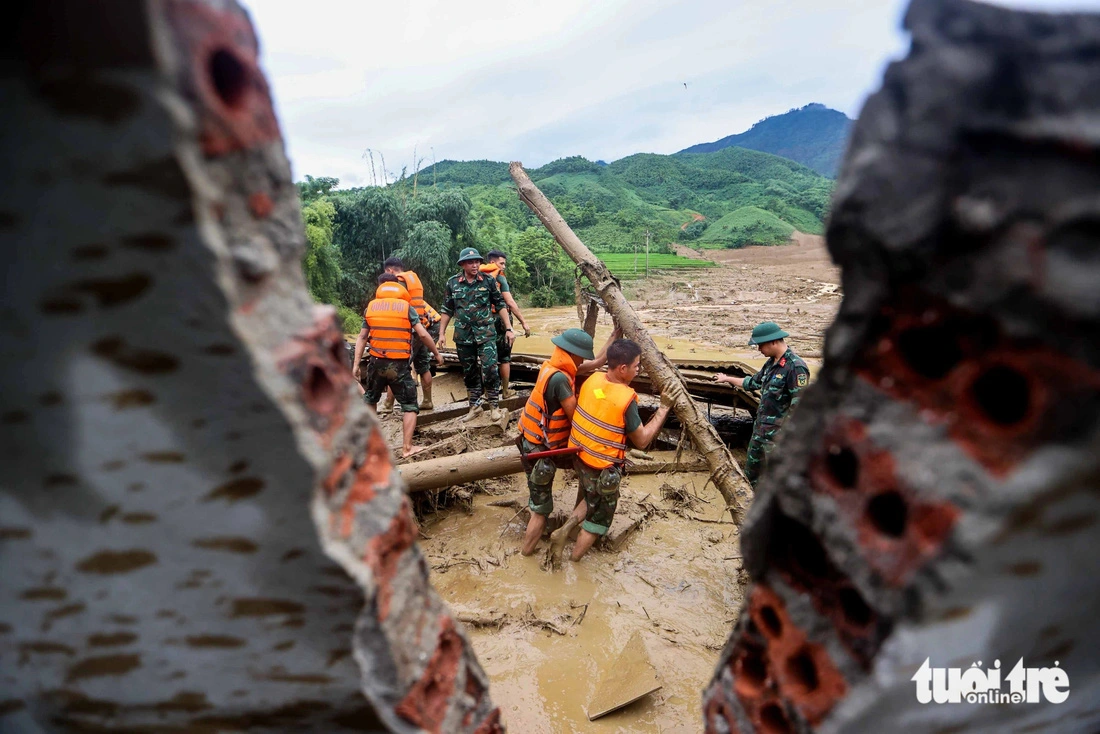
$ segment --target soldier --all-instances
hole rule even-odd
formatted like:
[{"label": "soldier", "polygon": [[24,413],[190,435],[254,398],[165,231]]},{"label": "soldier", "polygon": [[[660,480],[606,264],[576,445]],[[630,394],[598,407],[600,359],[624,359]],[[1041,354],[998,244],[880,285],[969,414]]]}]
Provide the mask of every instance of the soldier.
[{"label": "soldier", "polygon": [[[440,316],[424,299],[424,287],[416,273],[406,269],[402,260],[396,257],[390,257],[383,262],[384,272],[393,274],[407,289],[413,306],[419,315],[422,324],[434,340],[438,341]],[[419,406],[420,411],[434,411],[432,396],[432,362],[431,353],[421,341],[413,343],[412,362],[415,373],[420,376],[420,382],[423,393],[423,399]],[[394,396],[389,392],[382,409],[387,412],[393,408]]]},{"label": "soldier", "polygon": [[[568,445],[582,450],[574,459],[574,466],[585,501],[585,513],[582,528],[572,551],[572,561],[578,561],[588,551],[598,538],[606,534],[612,522],[616,508],[628,441],[636,448],[644,450],[659,432],[669,413],[671,401],[662,395],[661,404],[648,423],[643,425],[640,417],[635,391],[628,386],[640,370],[640,347],[630,340],[618,339],[607,348],[607,371],[595,373],[585,381],[579,392]],[[572,515],[554,539],[562,545],[578,518]]]},{"label": "soldier", "polygon": [[[480,267],[480,271],[488,274],[496,279],[500,291],[511,313],[523,328],[525,337],[529,337],[531,332],[523,315],[510,291],[510,286],[505,276],[507,255],[499,250],[492,250],[487,255],[488,262]],[[510,390],[510,377],[511,345],[507,342],[499,320],[496,324],[497,330],[497,346],[502,398],[514,397],[516,393]]]},{"label": "soldier", "polygon": [[410,303],[408,292],[392,274],[385,273],[380,276],[374,299],[365,308],[363,327],[356,341],[353,374],[357,380],[361,380],[363,351],[369,341],[369,354],[363,399],[371,410],[376,410],[376,404],[388,387],[392,389],[403,411],[403,458],[423,449],[411,443],[419,411],[416,400],[416,388],[409,370],[409,362],[412,352],[412,335],[414,331],[422,342],[435,356],[439,367],[444,363],[434,341],[420,322],[420,317]]},{"label": "soldier", "polygon": [[798,404],[800,391],[809,384],[809,371],[804,361],[787,346],[784,339],[790,335],[773,322],[762,322],[754,328],[748,345],[756,345],[767,360],[762,369],[752,376],[744,378],[719,374],[714,376],[716,381],[733,385],[748,390],[760,391],[760,401],[750,441],[748,446],[745,467],[746,477],[754,488],[766,464],[767,455],[786,416]]},{"label": "soldier", "polygon": [[[576,403],[575,382],[577,376],[593,372],[605,363],[608,346],[621,336],[621,332],[616,328],[598,355],[593,355],[593,338],[581,329],[573,328],[550,340],[556,346],[550,359],[542,364],[535,385],[520,417],[519,423],[523,452],[528,453],[564,448],[568,440]],[[552,488],[557,466],[552,458],[544,458],[525,468],[528,477],[530,518],[525,535],[522,550],[523,555],[532,555],[545,527],[547,518],[553,510]],[[578,523],[585,517],[584,498],[579,494],[574,510]]]},{"label": "soldier", "polygon": [[447,281],[441,316],[439,347],[445,344],[447,327],[451,318],[455,318],[455,342],[469,398],[470,411],[461,421],[468,421],[483,413],[483,402],[488,402],[491,417],[495,422],[504,416],[498,407],[500,383],[497,367],[497,345],[493,320],[499,320],[504,325],[506,342],[510,347],[515,337],[506,303],[499,292],[495,279],[478,271],[484,259],[476,249],[468,247],[462,250],[458,262],[463,271]]}]

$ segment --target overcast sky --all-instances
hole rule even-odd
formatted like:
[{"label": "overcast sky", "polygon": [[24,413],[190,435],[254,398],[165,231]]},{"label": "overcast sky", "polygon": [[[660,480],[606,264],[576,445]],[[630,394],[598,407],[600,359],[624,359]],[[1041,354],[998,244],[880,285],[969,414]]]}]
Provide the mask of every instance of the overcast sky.
[{"label": "overcast sky", "polygon": [[[904,55],[909,41],[899,28],[906,3],[899,0],[598,0],[447,0],[317,0],[307,3],[284,0],[244,0],[260,33],[263,66],[270,80],[296,180],[306,174],[340,177],[342,187],[372,183],[367,150],[384,154],[388,171],[412,170],[414,145],[423,167],[435,159],[521,161],[531,168],[571,154],[609,161],[638,152],[668,153],[743,131],[761,118],[817,101],[856,117],[866,96],[878,86],[886,62]],[[1099,0],[999,0],[998,4],[1052,10],[1095,8]]]}]

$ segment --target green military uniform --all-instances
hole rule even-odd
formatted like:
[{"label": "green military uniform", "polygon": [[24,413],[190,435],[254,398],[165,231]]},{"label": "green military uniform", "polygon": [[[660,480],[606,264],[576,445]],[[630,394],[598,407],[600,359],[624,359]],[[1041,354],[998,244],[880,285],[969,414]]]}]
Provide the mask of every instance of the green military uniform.
[{"label": "green military uniform", "polygon": [[809,383],[809,371],[804,361],[789,348],[778,360],[769,358],[761,370],[743,380],[742,389],[760,391],[760,402],[747,451],[745,475],[755,488],[774,440],[786,416],[799,400],[799,394]]},{"label": "green military uniform", "polygon": [[[511,363],[511,357],[512,347],[507,343],[505,326],[497,318],[496,323],[498,364]],[[501,293],[510,293],[510,287],[506,278],[503,273],[496,275],[496,282]]]},{"label": "green military uniform", "polygon": [[[384,359],[369,355],[369,344],[360,362],[362,374],[367,375],[362,381],[365,391],[361,399],[367,404],[375,407],[388,387],[394,392],[394,398],[404,412],[419,413],[417,399],[417,386],[409,369],[410,359]],[[410,326],[414,327],[420,323],[420,317],[411,305],[409,311]],[[368,331],[369,341],[369,326],[365,318],[362,323],[362,328]],[[414,330],[412,337],[414,342],[419,339]]]},{"label": "green military uniform", "polygon": [[[580,490],[584,495],[587,506],[587,512],[581,529],[600,536],[606,535],[614,518],[620,494],[619,490],[622,476],[621,469],[612,467],[605,470],[590,467],[577,456],[574,460],[574,467]],[[625,422],[624,431],[628,435],[643,425],[636,399],[631,401],[624,415]],[[609,480],[605,486],[600,487],[600,478],[606,472]]]},{"label": "green military uniform", "polygon": [[493,313],[494,306],[498,312],[507,309],[494,278],[479,272],[472,283],[467,281],[464,274],[460,273],[450,278],[446,284],[444,301],[439,312],[454,317],[454,339],[458,356],[463,369],[464,382],[467,389],[471,407],[478,406],[484,401],[495,407],[499,400],[500,384],[498,365],[496,332],[493,322],[498,320],[498,315]]},{"label": "green military uniform", "polygon": [[[556,466],[552,459],[540,459],[527,474],[529,491],[529,509],[534,513],[549,516],[554,509],[552,487],[556,471]],[[573,386],[565,373],[557,372],[548,379],[544,392],[544,397],[547,407],[547,414],[551,415],[559,410],[562,402],[575,395]],[[540,444],[533,444],[527,438],[522,437],[524,453],[547,451],[550,447]]]},{"label": "green military uniform", "polygon": [[[423,375],[424,373],[432,371],[434,364],[434,356],[430,349],[421,340],[414,338],[414,342],[412,352],[412,361],[416,375]],[[423,320],[421,322],[436,343],[439,339],[439,328],[440,322],[437,320],[430,324],[430,325]]]}]

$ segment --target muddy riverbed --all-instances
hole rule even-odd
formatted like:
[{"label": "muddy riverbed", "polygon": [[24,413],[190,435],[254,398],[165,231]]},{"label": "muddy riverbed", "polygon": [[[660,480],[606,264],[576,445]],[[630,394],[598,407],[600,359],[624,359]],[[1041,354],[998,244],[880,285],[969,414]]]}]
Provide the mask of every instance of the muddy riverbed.
[{"label": "muddy riverbed", "polygon": [[[720,496],[703,474],[629,476],[623,486],[619,515],[647,515],[617,550],[594,550],[578,563],[566,560],[554,574],[541,569],[541,551],[527,558],[517,552],[527,514],[487,504],[513,498],[526,503],[525,477],[514,476],[486,484],[494,494],[475,494],[471,513],[455,508],[425,517],[421,545],[433,570],[432,583],[466,624],[473,646],[491,679],[493,700],[501,707],[511,732],[694,732],[700,729],[700,692],[709,678],[741,602],[738,537]],[[585,709],[601,678],[633,634],[641,631],[663,689],[595,722],[588,722]],[[555,506],[569,507],[577,489],[570,472],[559,472],[555,487]],[[661,497],[664,483],[695,497],[688,505]]]},{"label": "muddy riverbed", "polygon": [[[738,536],[717,490],[707,484],[708,474],[631,475],[624,482],[618,515],[641,520],[616,548],[596,549],[576,565],[567,560],[556,574],[541,569],[541,552],[526,558],[518,552],[526,519],[526,483],[522,474],[456,488],[463,500],[450,508],[428,513],[420,500],[424,531],[420,543],[432,568],[432,582],[462,621],[491,682],[491,693],[512,732],[695,732],[701,729],[700,696],[741,605],[742,575]],[[734,360],[757,366],[764,360],[745,342],[755,322],[774,319],[792,334],[788,342],[817,370],[825,331],[840,303],[839,279],[820,238],[798,234],[790,246],[704,253],[721,264],[690,281],[673,273],[627,284],[627,294],[657,345],[673,359]],[[589,722],[585,711],[603,676],[635,632],[641,634],[663,688],[595,722]],[[517,339],[515,352],[550,354],[549,338],[579,323],[575,307],[526,310],[533,337]],[[453,372],[437,376],[435,404],[465,400],[461,376]],[[577,488],[571,472],[559,471],[555,487],[556,507],[570,509]],[[596,337],[597,350],[612,330],[609,316],[601,314]],[[382,420],[392,444],[399,443],[399,420],[387,415]],[[735,457],[743,462],[745,446],[733,447]]]}]

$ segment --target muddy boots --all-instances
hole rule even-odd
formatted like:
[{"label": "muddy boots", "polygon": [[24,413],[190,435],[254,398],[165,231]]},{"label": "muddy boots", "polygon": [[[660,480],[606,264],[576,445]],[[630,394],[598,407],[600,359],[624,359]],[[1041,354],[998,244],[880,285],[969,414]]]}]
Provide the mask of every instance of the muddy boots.
[{"label": "muddy boots", "polygon": [[420,411],[431,411],[435,409],[432,401],[432,390],[431,386],[422,387],[423,391],[423,399],[419,406]]},{"label": "muddy boots", "polygon": [[517,394],[515,391],[510,389],[510,380],[502,377],[501,390],[501,398],[504,399],[515,397]]},{"label": "muddy boots", "polygon": [[459,422],[465,423],[474,420],[484,412],[483,408],[480,403],[470,407],[468,414],[459,419]]}]

